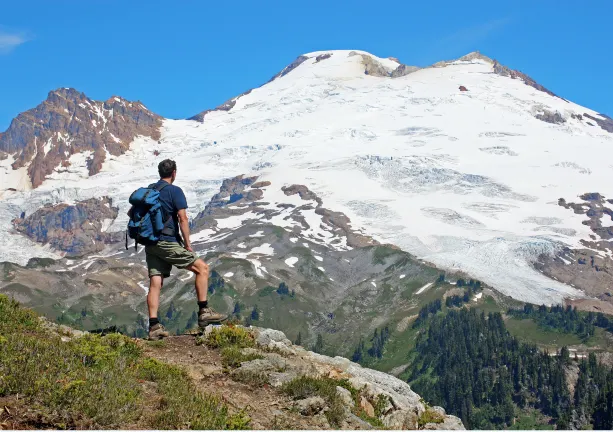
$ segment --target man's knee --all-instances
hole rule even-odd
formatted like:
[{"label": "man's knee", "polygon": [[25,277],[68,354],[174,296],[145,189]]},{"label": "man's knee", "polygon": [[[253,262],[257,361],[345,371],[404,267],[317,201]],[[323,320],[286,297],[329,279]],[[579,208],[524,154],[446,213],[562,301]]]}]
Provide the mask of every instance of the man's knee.
[{"label": "man's knee", "polygon": [[202,259],[198,259],[192,264],[191,269],[195,274],[202,275],[206,275],[208,276],[209,271],[209,267]]},{"label": "man's knee", "polygon": [[156,289],[157,288],[161,288],[163,284],[163,279],[161,275],[155,275],[150,277],[150,288]]}]

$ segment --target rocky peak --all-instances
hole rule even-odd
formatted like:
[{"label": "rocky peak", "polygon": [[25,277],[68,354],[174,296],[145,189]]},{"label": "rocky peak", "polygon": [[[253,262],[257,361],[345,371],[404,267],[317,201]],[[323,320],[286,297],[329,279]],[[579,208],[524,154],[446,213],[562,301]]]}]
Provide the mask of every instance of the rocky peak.
[{"label": "rocky peak", "polygon": [[160,138],[161,117],[151,112],[141,102],[131,102],[119,97],[114,96],[104,102],[91,100],[83,93],[71,88],[61,88],[49,92],[47,99],[36,107],[18,115],[4,133],[0,134],[0,152],[12,154],[14,158],[13,169],[27,167],[29,177],[33,187],[39,186],[47,176],[56,170],[67,167],[72,163],[70,159],[74,155],[88,152],[86,166],[89,176],[99,172],[108,153],[117,156],[126,152],[136,136],[142,135],[156,140]]}]

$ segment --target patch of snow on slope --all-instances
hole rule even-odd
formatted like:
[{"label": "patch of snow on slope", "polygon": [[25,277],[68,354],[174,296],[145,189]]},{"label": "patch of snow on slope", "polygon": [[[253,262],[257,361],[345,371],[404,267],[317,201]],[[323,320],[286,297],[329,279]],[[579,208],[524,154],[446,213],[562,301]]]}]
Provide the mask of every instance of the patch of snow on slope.
[{"label": "patch of snow on slope", "polygon": [[285,260],[285,264],[291,267],[295,267],[293,266],[298,262],[298,258],[296,257],[291,257]]},{"label": "patch of snow on slope", "polygon": [[415,294],[420,294],[433,285],[432,281],[431,283],[428,283],[419,289]]},{"label": "patch of snow on slope", "polygon": [[232,272],[228,272],[224,274],[223,277],[227,277],[229,278],[234,276],[234,273]]}]

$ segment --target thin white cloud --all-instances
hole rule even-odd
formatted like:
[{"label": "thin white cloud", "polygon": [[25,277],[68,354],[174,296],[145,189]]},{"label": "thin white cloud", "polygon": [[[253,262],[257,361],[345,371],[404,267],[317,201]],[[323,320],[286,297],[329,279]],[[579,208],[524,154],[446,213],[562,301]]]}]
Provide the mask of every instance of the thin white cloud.
[{"label": "thin white cloud", "polygon": [[442,38],[439,42],[443,44],[448,44],[460,48],[478,43],[485,39],[493,33],[505,27],[510,22],[510,18],[502,18],[493,20],[480,24],[464,28],[457,31]]},{"label": "thin white cloud", "polygon": [[28,41],[28,37],[22,33],[13,33],[1,30],[0,31],[0,54],[7,54],[20,45]]}]

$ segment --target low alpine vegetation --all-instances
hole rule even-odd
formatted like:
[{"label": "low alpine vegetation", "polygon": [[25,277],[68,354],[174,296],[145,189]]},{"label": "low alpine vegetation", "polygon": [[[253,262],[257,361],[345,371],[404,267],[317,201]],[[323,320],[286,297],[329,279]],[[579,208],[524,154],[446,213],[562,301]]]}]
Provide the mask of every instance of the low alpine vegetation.
[{"label": "low alpine vegetation", "polygon": [[[199,393],[183,370],[145,357],[140,348],[133,340],[119,334],[111,334],[103,336],[90,334],[68,340],[44,327],[36,314],[0,294],[0,397],[12,397],[27,398],[30,409],[39,413],[41,417],[55,419],[51,427],[62,427],[120,429],[126,425],[133,425],[141,429],[179,428],[219,429],[248,427],[249,419],[242,412],[233,415],[219,398]],[[155,405],[154,415],[143,413],[151,404]]]}]

